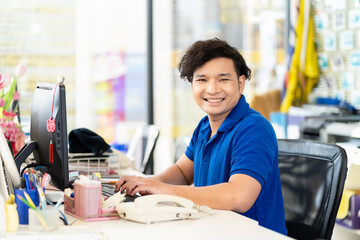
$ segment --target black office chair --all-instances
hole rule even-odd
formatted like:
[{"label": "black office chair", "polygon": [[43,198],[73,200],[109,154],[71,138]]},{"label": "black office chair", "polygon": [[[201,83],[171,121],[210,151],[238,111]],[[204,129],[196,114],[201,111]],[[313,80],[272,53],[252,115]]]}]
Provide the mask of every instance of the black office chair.
[{"label": "black office chair", "polygon": [[128,149],[127,154],[129,158],[134,160],[134,167],[139,171],[145,174],[154,174],[154,167],[153,154],[159,135],[159,130],[157,126],[153,125],[142,125],[137,128],[133,136]]},{"label": "black office chair", "polygon": [[345,150],[339,146],[332,144],[323,143],[311,140],[303,140],[299,139],[293,140],[284,140],[278,139],[279,153],[279,166],[282,189],[284,200],[286,225],[288,230],[288,236],[298,239],[331,239],[332,234],[342,194],[347,173],[347,156]]}]

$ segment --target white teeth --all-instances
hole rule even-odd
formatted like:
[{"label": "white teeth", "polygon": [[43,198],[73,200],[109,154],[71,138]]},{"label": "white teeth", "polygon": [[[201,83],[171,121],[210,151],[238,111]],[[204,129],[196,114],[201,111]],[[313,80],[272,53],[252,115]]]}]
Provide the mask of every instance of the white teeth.
[{"label": "white teeth", "polygon": [[207,99],[207,101],[217,103],[215,102],[220,102],[224,99]]}]

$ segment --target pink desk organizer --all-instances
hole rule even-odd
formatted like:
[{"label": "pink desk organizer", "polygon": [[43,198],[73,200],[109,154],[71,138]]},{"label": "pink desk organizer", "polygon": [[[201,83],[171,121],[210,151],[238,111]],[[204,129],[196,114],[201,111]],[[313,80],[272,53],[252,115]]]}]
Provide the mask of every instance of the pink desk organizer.
[{"label": "pink desk organizer", "polygon": [[74,198],[69,197],[65,195],[64,198],[64,208],[66,213],[84,221],[94,221],[111,220],[118,219],[119,217],[115,209],[102,209],[102,204],[101,185],[88,185],[88,186],[75,183],[74,186]]}]

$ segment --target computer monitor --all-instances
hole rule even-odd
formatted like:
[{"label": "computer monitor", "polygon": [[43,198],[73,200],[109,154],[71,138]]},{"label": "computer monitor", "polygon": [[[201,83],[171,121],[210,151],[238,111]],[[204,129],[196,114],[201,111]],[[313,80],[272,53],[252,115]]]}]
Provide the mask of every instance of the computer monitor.
[{"label": "computer monitor", "polygon": [[[15,157],[15,161],[18,169],[20,172],[20,166],[31,153],[32,151],[37,166],[43,166],[44,171],[50,172],[52,184],[59,189],[64,190],[68,186],[69,182],[67,133],[66,102],[65,85],[62,83],[55,84],[45,83],[38,83],[34,94],[31,108],[30,133],[30,137],[31,141],[25,145]],[[49,119],[53,120],[54,126],[48,124]],[[50,130],[55,127],[53,132]]]}]

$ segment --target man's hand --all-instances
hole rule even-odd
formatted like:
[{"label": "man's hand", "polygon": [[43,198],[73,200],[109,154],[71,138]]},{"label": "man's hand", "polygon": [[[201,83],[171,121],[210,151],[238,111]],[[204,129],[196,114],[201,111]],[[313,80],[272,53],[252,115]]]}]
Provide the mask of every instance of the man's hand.
[{"label": "man's hand", "polygon": [[142,195],[151,194],[174,194],[175,189],[177,185],[190,185],[193,183],[193,179],[194,171],[193,162],[189,159],[188,159],[184,153],[177,162],[177,163],[173,165],[166,169],[163,173],[156,175],[152,177],[146,178],[135,176],[124,176],[118,179],[114,190],[123,192],[125,190],[127,195],[133,195],[138,192]]},{"label": "man's hand", "polygon": [[126,189],[126,194],[131,195],[138,193],[142,195],[155,194],[170,194],[171,185],[163,183],[152,178],[146,178],[134,176],[125,176],[120,178],[117,182],[115,186],[115,190],[118,191],[122,192]]}]

